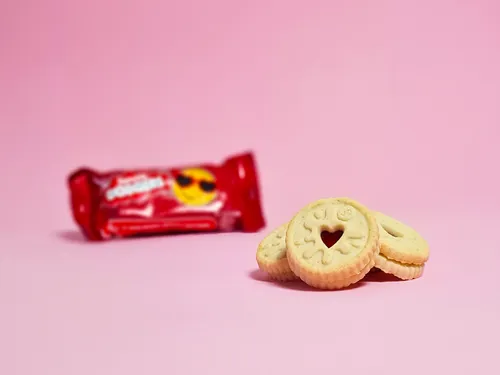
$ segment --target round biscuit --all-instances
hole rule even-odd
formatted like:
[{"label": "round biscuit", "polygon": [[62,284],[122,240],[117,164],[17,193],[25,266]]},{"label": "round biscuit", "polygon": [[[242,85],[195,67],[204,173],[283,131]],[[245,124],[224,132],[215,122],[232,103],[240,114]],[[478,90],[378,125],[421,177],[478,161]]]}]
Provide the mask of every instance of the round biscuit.
[{"label": "round biscuit", "polygon": [[388,259],[407,264],[421,265],[427,261],[429,257],[429,248],[427,243],[423,237],[414,229],[403,223],[380,212],[373,212],[379,226],[380,238],[380,253]]},{"label": "round biscuit", "polygon": [[386,273],[391,274],[403,280],[409,280],[419,278],[423,273],[424,269],[424,265],[405,264],[389,259],[382,254],[378,254],[375,258],[375,267],[381,270]]},{"label": "round biscuit", "polygon": [[[288,262],[292,271],[306,283],[311,286],[322,289],[337,289],[344,288],[362,279],[373,267],[375,255],[379,253],[379,229],[376,221],[370,210],[358,202],[348,198],[329,198],[319,200],[308,205],[298,212],[289,223],[286,233],[286,245]],[[324,231],[334,232],[342,229],[342,235],[338,241],[329,248],[323,241],[320,234]]]},{"label": "round biscuit", "polygon": [[257,250],[256,257],[257,262],[260,269],[268,274],[272,279],[280,281],[286,281],[297,280],[298,278],[291,270],[289,266],[286,254],[286,249],[285,236],[288,223],[280,226],[267,235],[260,243]]}]

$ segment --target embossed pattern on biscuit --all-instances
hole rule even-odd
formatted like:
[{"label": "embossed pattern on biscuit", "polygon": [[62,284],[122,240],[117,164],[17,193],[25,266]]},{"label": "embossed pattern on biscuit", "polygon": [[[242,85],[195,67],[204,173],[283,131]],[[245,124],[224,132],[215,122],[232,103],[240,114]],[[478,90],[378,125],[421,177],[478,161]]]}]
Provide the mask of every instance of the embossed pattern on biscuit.
[{"label": "embossed pattern on biscuit", "polygon": [[[345,287],[360,280],[374,266],[374,258],[379,250],[378,234],[379,230],[375,219],[369,210],[357,202],[346,198],[331,198],[320,200],[307,206],[294,216],[288,226],[286,235],[287,255],[291,270],[309,285],[325,289],[335,289]],[[342,231],[340,238],[331,246],[324,243],[320,234],[324,231],[332,232]]]},{"label": "embossed pattern on biscuit", "polygon": [[278,260],[286,257],[286,248],[285,239],[286,229],[286,225],[282,225],[274,231],[262,241],[260,248],[261,256],[265,258],[273,259]]},{"label": "embossed pattern on biscuit", "polygon": [[[307,260],[312,264],[318,264],[329,265],[335,260],[342,263],[342,256],[352,257],[357,255],[366,245],[368,233],[368,223],[365,217],[357,210],[353,207],[344,203],[325,205],[311,209],[294,227],[293,240],[294,245],[298,247],[302,253],[302,257]],[[321,238],[321,232],[324,231],[332,232],[337,231],[342,231],[343,233],[339,240],[332,247],[328,247]]]},{"label": "embossed pattern on biscuit", "polygon": [[290,269],[286,255],[286,246],[285,237],[288,223],[275,229],[262,240],[258,247],[256,257],[257,262],[260,269],[268,274],[271,278],[282,281],[294,280],[299,279]]}]

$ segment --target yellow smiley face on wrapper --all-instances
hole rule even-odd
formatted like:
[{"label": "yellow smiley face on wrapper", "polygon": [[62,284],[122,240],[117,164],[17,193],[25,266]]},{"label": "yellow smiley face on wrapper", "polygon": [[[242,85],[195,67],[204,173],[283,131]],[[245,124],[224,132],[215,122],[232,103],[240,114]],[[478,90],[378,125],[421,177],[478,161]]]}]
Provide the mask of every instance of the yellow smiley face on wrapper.
[{"label": "yellow smiley face on wrapper", "polygon": [[216,181],[214,175],[205,169],[199,168],[186,168],[176,175],[173,185],[173,192],[177,199],[184,204],[190,206],[201,206],[209,204],[215,199],[217,194],[216,185]]}]

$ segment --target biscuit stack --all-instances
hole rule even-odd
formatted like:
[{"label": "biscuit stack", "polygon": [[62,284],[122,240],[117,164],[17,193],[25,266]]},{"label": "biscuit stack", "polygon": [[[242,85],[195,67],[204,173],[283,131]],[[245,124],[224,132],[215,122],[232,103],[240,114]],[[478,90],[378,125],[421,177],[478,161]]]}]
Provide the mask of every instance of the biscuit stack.
[{"label": "biscuit stack", "polygon": [[412,228],[384,214],[370,210],[358,202],[348,198],[329,198],[316,201],[303,208],[287,223],[279,227],[264,238],[258,246],[256,258],[260,269],[268,274],[272,278],[279,281],[301,280],[313,287],[321,289],[339,289],[347,287],[363,279],[368,272],[375,268],[404,280],[416,279],[422,275],[425,263],[429,257],[428,243]]}]

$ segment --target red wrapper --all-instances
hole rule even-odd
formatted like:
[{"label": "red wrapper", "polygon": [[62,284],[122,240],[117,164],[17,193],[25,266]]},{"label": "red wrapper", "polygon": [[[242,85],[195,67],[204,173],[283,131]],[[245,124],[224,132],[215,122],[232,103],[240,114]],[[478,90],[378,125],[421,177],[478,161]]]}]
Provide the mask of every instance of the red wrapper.
[{"label": "red wrapper", "polygon": [[102,240],[114,238],[151,234],[210,231],[235,231],[256,232],[265,226],[265,220],[262,212],[258,178],[255,162],[251,152],[227,158],[221,165],[209,164],[197,165],[174,168],[154,168],[100,172],[87,168],[81,168],[71,173],[68,179],[73,217],[85,236],[90,240]]}]

